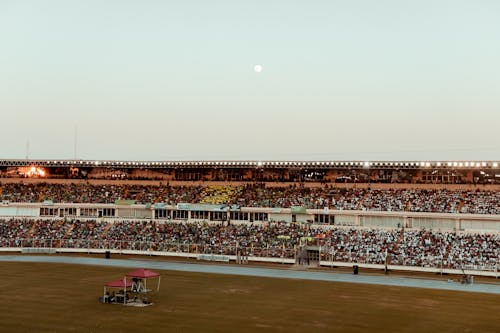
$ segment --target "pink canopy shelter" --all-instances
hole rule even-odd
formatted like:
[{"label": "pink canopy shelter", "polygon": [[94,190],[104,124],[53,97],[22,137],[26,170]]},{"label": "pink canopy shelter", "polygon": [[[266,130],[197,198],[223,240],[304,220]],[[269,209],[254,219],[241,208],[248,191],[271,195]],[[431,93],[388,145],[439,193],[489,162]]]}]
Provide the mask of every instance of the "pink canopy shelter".
[{"label": "pink canopy shelter", "polygon": [[137,269],[137,270],[130,272],[125,275],[128,277],[145,279],[146,278],[158,277],[161,275],[158,273],[150,270],[144,269]]},{"label": "pink canopy shelter", "polygon": [[125,279],[119,279],[106,283],[105,286],[107,287],[114,288],[118,288],[122,289],[132,287],[132,281],[128,281]]},{"label": "pink canopy shelter", "polygon": [[114,289],[118,289],[123,292],[123,294],[119,294],[119,296],[122,296],[125,305],[126,301],[127,289],[131,289],[133,285],[133,281],[127,280],[125,276],[121,279],[115,280],[104,284],[104,299],[108,296],[107,293],[107,289],[110,288]]},{"label": "pink canopy shelter", "polygon": [[159,273],[146,269],[138,269],[128,273],[127,272],[126,277],[130,278],[134,281],[132,287],[132,289],[138,292],[149,292],[146,286],[147,279],[158,277],[157,287],[157,291],[159,291],[161,277]]}]

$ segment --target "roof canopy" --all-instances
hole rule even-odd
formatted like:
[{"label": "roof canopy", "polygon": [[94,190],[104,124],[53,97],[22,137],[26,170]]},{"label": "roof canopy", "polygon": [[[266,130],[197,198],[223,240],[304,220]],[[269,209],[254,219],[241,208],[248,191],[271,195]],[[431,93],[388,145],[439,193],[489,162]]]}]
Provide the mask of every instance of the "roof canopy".
[{"label": "roof canopy", "polygon": [[160,274],[156,272],[150,270],[144,269],[137,269],[137,270],[130,272],[126,274],[127,277],[140,278],[142,279],[147,278],[157,277],[161,275]]},{"label": "roof canopy", "polygon": [[116,280],[106,283],[105,286],[107,287],[116,288],[120,288],[124,289],[125,288],[132,287],[132,284],[133,282],[124,278]]}]

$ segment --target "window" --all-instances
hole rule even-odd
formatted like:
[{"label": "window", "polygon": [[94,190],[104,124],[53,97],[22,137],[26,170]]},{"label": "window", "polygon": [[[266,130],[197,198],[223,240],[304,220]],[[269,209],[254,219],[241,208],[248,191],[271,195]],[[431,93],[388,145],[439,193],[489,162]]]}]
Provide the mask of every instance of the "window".
[{"label": "window", "polygon": [[169,211],[165,209],[155,209],[155,218],[160,219],[166,219],[170,217],[170,211]]},{"label": "window", "polygon": [[211,221],[226,221],[227,219],[227,212],[211,212],[212,216],[211,217]]},{"label": "window", "polygon": [[334,217],[333,215],[323,214],[316,214],[314,217],[314,223],[319,224],[334,224]]},{"label": "window", "polygon": [[241,212],[237,211],[235,212],[230,212],[230,218],[231,220],[244,221],[248,221],[248,213],[246,212]]},{"label": "window", "polygon": [[97,211],[97,209],[93,208],[81,208],[80,211],[80,216],[83,217],[96,217],[98,216]]},{"label": "window", "polygon": [[172,213],[172,218],[175,219],[188,219],[188,211],[186,210],[173,210]]},{"label": "window", "polygon": [[40,216],[54,216],[58,215],[58,209],[56,208],[51,208],[44,207],[40,208]]}]

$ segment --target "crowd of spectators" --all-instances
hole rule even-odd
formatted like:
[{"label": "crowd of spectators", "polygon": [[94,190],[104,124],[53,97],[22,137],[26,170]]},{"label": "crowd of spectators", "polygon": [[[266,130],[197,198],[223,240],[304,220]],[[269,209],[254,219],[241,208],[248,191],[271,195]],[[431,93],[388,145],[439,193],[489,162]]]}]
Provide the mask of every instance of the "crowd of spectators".
[{"label": "crowd of spectators", "polygon": [[500,193],[492,191],[479,191],[474,193],[474,195],[465,195],[462,201],[463,203],[460,213],[488,214],[500,214]]},{"label": "crowd of spectators", "polygon": [[93,248],[168,251],[233,255],[239,250],[251,256],[294,258],[301,245],[312,244],[321,246],[323,260],[359,263],[386,264],[426,267],[460,268],[473,266],[478,267],[494,267],[500,263],[500,234],[470,234],[419,229],[375,229],[331,227],[280,222],[260,224],[212,224],[201,222],[194,223],[150,220],[142,221],[119,220],[113,221],[80,220],[66,221],[62,219],[28,219],[13,218],[0,220],[0,247],[37,246],[79,248]]},{"label": "crowd of spectators", "polygon": [[333,256],[334,261],[345,261],[364,262],[382,264],[386,263],[396,265],[452,268],[473,267],[493,267],[500,262],[500,234],[463,234],[452,232],[440,232],[429,230],[413,230],[354,229],[335,229],[326,234],[326,239],[323,243],[327,248],[328,255]]},{"label": "crowd of spectators", "polygon": [[68,184],[49,184],[45,183],[31,184],[9,183],[0,186],[0,199],[12,202],[41,202],[48,200],[55,202],[96,203],[112,203],[118,200],[131,200],[142,204],[163,202],[169,205],[184,203],[234,204],[244,207],[275,207],[288,208],[294,206],[317,209],[329,208],[339,210],[363,210],[396,211],[485,214],[500,214],[500,192],[494,191],[451,190],[443,189],[436,190],[418,189],[349,189],[326,186],[320,187],[307,187],[294,185],[283,187],[274,187],[259,183],[242,185],[208,186],[195,185],[191,186],[147,185],[115,185],[111,184],[97,185],[88,183]]}]

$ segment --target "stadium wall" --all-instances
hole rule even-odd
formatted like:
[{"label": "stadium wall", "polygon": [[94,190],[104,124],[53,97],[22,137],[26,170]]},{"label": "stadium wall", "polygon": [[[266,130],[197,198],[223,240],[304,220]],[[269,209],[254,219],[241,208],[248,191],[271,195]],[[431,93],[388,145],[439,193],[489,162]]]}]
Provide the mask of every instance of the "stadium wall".
[{"label": "stadium wall", "polygon": [[[402,227],[481,232],[500,232],[500,215],[431,213],[410,212],[360,211],[347,211],[311,209],[296,211],[289,208],[256,208],[246,207],[231,209],[215,205],[204,205],[203,210],[209,218],[203,220],[211,222],[266,222],[275,221],[306,223],[329,224],[340,226],[370,227],[375,228],[383,227],[392,228]],[[148,219],[167,220],[200,221],[190,217],[195,215],[188,204],[182,210],[180,206],[131,205],[109,204],[45,203],[11,203],[3,202],[0,206],[0,217],[62,218],[69,219]],[[319,222],[319,217],[330,217],[327,223]],[[199,214],[199,207],[193,204],[193,208]]]},{"label": "stadium wall", "polygon": [[[45,254],[50,253],[62,253],[105,254],[108,250],[110,254],[119,255],[161,256],[212,261],[232,262],[238,262],[239,258],[234,255],[210,255],[194,253],[178,252],[148,251],[86,248],[34,248],[8,247],[6,248],[1,248],[1,252],[12,252]],[[347,267],[351,268],[355,265],[361,268],[380,270],[385,270],[432,273],[461,275],[465,274],[472,275],[498,278],[500,274],[498,266],[487,270],[481,268],[473,269],[452,269],[436,267],[421,267],[411,266],[391,265],[371,264],[351,262],[341,262],[320,260],[319,266],[335,269],[338,267]],[[288,265],[296,263],[295,259],[270,257],[256,257],[248,256],[245,261],[251,262],[255,262],[281,264],[286,264]]]},{"label": "stadium wall", "polygon": [[[167,181],[163,180],[121,180],[99,179],[68,179],[46,178],[0,178],[0,183],[12,183],[35,184],[39,183],[56,184],[80,184],[103,185],[113,185],[120,186],[125,185],[160,186],[164,186],[168,183],[171,186],[212,186],[210,185],[222,186],[226,185],[235,186],[255,183],[255,181],[189,181],[171,180]],[[428,183],[326,183],[333,188],[344,188],[348,189],[355,188],[366,189],[395,190],[400,189],[402,190],[409,189],[441,190],[445,189],[455,191],[461,190],[466,191],[500,191],[500,185],[496,184],[452,184],[440,183],[436,184]],[[307,188],[324,187],[325,183],[322,182],[281,182],[265,181],[265,187],[286,187],[299,185]]]}]

